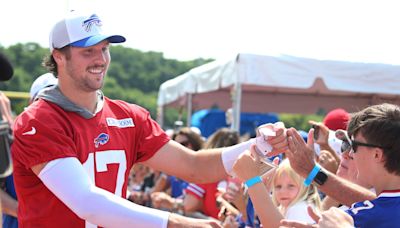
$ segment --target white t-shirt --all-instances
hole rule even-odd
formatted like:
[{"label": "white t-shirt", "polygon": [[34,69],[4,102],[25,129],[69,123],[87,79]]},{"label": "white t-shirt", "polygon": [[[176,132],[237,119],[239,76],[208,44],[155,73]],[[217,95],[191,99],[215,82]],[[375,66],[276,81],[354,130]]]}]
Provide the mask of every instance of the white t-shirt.
[{"label": "white t-shirt", "polygon": [[[309,215],[307,209],[308,204],[304,201],[300,201],[293,205],[288,208],[285,216],[284,217],[289,220],[294,220],[304,222],[310,224],[314,224],[315,222]],[[310,204],[313,208],[314,208],[314,205]]]}]

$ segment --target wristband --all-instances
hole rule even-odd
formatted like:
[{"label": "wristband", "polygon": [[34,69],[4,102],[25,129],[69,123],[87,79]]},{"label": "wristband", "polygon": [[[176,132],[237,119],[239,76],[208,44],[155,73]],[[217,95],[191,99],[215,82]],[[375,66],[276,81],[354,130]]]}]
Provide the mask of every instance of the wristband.
[{"label": "wristband", "polygon": [[236,176],[234,173],[232,169],[235,162],[239,156],[241,154],[245,151],[250,149],[251,145],[255,142],[255,139],[251,139],[249,140],[236,145],[224,148],[221,154],[221,157],[226,173],[232,176]]},{"label": "wristband", "polygon": [[262,180],[260,176],[256,176],[252,178],[247,180],[245,183],[245,185],[248,189],[249,188],[254,185],[258,183],[262,182]]},{"label": "wristband", "polygon": [[304,185],[307,187],[309,186],[316,176],[321,169],[321,167],[316,163],[315,165],[304,181]]}]

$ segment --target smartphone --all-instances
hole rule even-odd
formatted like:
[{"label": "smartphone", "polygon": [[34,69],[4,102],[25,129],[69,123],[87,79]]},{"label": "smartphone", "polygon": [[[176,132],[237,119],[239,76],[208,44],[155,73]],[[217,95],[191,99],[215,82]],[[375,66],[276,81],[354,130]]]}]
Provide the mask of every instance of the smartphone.
[{"label": "smartphone", "polygon": [[[267,175],[269,173],[277,167],[267,156],[259,156],[260,162],[257,166],[258,166],[258,170],[260,170],[260,173],[257,175],[262,176]],[[260,154],[259,152],[258,154]]]},{"label": "smartphone", "polygon": [[262,177],[269,174],[271,172],[278,166],[274,164],[273,165],[272,161],[271,161],[267,158],[259,160],[261,161],[260,168],[260,174],[258,174]]},{"label": "smartphone", "polygon": [[318,125],[314,125],[312,126],[314,129],[313,137],[315,141],[318,140],[319,136],[320,128]]}]

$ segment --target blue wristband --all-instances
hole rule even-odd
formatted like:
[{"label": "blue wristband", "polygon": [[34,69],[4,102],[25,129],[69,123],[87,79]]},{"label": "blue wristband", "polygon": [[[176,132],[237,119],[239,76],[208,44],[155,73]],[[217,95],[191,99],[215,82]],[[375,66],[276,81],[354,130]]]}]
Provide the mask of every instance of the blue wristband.
[{"label": "blue wristband", "polygon": [[311,171],[307,177],[304,181],[304,184],[307,188],[310,185],[318,173],[321,169],[321,167],[316,163],[314,167]]},{"label": "blue wristband", "polygon": [[262,182],[262,180],[260,176],[256,176],[252,178],[247,180],[245,183],[246,187],[249,188],[254,185],[258,183]]}]

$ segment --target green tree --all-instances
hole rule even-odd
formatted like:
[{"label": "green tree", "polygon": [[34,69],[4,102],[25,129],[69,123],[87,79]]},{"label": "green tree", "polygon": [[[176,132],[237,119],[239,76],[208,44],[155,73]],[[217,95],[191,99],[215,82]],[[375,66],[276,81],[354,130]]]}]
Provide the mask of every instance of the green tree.
[{"label": "green tree", "polygon": [[[103,91],[105,95],[113,99],[119,99],[142,106],[150,111],[153,118],[155,118],[157,106],[156,104],[158,91],[161,84],[167,80],[171,79],[195,67],[210,61],[212,59],[196,59],[192,61],[181,61],[164,58],[163,53],[155,52],[146,52],[124,47],[120,45],[111,46],[111,56],[112,60],[110,66]],[[0,90],[7,91],[15,91],[28,92],[33,81],[39,76],[47,72],[42,65],[42,60],[45,55],[49,54],[49,50],[35,43],[19,43],[6,48],[0,45],[0,51],[7,56],[14,67],[14,75],[12,79],[6,82],[0,83]],[[12,99],[12,106],[16,114],[19,114],[28,103],[26,99]],[[167,125],[172,125],[178,115],[178,111],[171,109],[165,114]]]},{"label": "green tree", "polygon": [[308,131],[311,127],[311,126],[308,122],[309,120],[313,120],[318,122],[322,122],[324,116],[322,115],[308,115],[296,114],[280,113],[279,116],[280,121],[284,122],[286,127],[293,127],[299,130],[301,130]]}]

